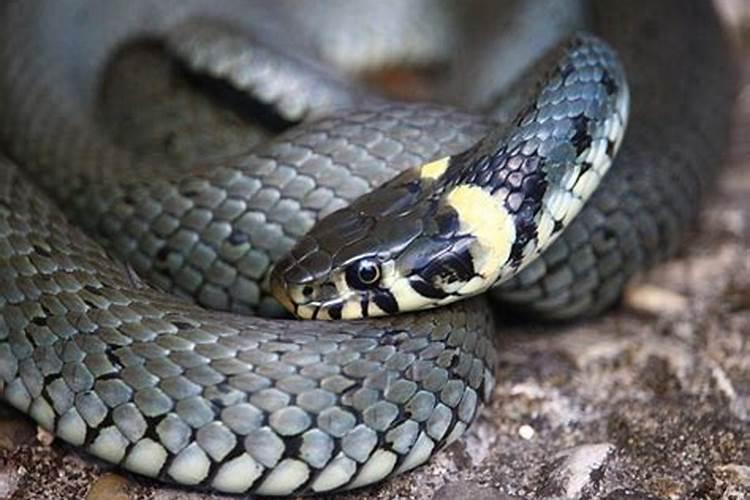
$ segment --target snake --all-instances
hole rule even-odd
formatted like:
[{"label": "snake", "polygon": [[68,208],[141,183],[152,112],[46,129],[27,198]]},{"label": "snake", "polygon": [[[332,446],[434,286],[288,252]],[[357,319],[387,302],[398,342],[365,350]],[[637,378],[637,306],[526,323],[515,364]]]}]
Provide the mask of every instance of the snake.
[{"label": "snake", "polygon": [[[380,9],[345,1],[311,9],[299,3],[222,1],[52,2],[5,2],[0,20],[0,396],[47,430],[78,449],[137,474],[198,489],[267,495],[313,494],[362,487],[415,468],[466,432],[494,387],[496,321],[487,295],[534,318],[557,322],[598,314],[614,304],[630,277],[678,251],[715,179],[725,150],[733,88],[732,60],[716,14],[709,1],[592,1],[586,33],[576,33],[543,57],[545,76],[535,88],[523,72],[524,98],[509,117],[499,102],[515,102],[505,91],[491,97],[494,116],[449,105],[393,101],[347,79],[342,46],[358,47],[367,59],[391,65],[386,49],[400,48],[399,58],[422,60],[436,57],[424,40],[435,35],[447,46],[436,2],[382,2]],[[128,150],[127,139],[96,121],[97,94],[107,62],[127,41],[154,39],[194,81],[251,108],[273,104],[274,133],[256,142],[244,124],[232,133],[249,141],[230,154],[174,162]],[[492,47],[503,31],[490,1],[472,24],[495,27],[475,41],[481,49]],[[271,295],[306,321],[244,315],[274,308]],[[371,51],[351,38],[333,36],[342,27],[375,37],[382,51]],[[223,131],[231,121],[223,108],[196,128]],[[392,33],[395,11],[416,9],[403,20],[408,39]],[[189,89],[189,103],[163,98],[164,107],[204,109]],[[115,77],[115,85],[149,69],[144,67]],[[467,72],[458,83],[482,85]]]}]

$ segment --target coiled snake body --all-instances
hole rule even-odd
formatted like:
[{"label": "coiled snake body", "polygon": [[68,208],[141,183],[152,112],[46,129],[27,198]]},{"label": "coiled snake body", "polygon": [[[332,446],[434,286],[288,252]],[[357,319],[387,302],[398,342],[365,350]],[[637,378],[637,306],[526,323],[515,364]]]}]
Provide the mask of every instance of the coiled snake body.
[{"label": "coiled snake body", "polygon": [[[182,484],[228,492],[279,495],[320,492],[362,486],[415,467],[462,434],[493,387],[492,317],[482,297],[423,312],[351,322],[301,322],[244,317],[231,313],[252,310],[264,301],[260,283],[269,266],[320,217],[336,210],[404,168],[423,164],[419,186],[453,177],[453,234],[475,237],[483,249],[469,248],[473,265],[496,281],[495,264],[511,259],[518,271],[492,293],[551,318],[593,314],[612,304],[630,275],[675,250],[721,160],[732,88],[728,57],[711,4],[702,1],[596,2],[593,26],[621,57],[632,93],[631,123],[615,163],[580,214],[551,211],[552,219],[533,218],[534,232],[514,221],[514,235],[503,240],[460,223],[480,218],[466,207],[488,201],[474,190],[456,192],[455,187],[479,186],[487,167],[462,177],[456,171],[495,156],[501,140],[517,132],[530,146],[527,163],[576,163],[574,176],[551,178],[527,193],[534,202],[548,187],[572,185],[613,156],[622,133],[626,96],[618,64],[601,42],[587,36],[577,38],[552,72],[546,88],[514,125],[490,133],[487,119],[440,106],[387,103],[322,70],[309,51],[275,59],[303,46],[307,32],[288,28],[306,16],[321,24],[327,17],[239,2],[11,2],[4,6],[0,38],[0,139],[9,159],[0,161],[0,393],[8,402],[69,443],[134,472]],[[293,129],[212,169],[192,166],[189,175],[176,166],[157,178],[149,161],[137,160],[91,119],[96,85],[105,60],[122,41],[159,35],[196,70],[227,78],[260,101],[272,101],[284,121],[316,116],[338,106],[355,108]],[[468,294],[466,288],[441,289],[423,273],[406,301],[403,290],[357,303],[358,314],[341,302],[326,305],[326,318],[405,310],[404,304]],[[286,278],[304,286],[313,272],[309,239],[284,268]],[[52,199],[90,233],[102,235],[106,251],[59,215]],[[360,228],[340,220],[335,228],[343,242]],[[363,209],[383,207],[376,196],[358,202]],[[213,312],[166,292],[195,298],[200,304],[229,312]],[[386,233],[396,241],[414,226],[405,225]],[[538,258],[533,257],[554,233],[558,239]],[[287,95],[268,86],[262,75],[286,87]],[[550,101],[553,109],[551,126],[540,118]],[[456,155],[485,134],[484,146]],[[423,58],[426,50],[416,41],[408,50]],[[324,228],[318,232],[334,240],[336,231]],[[27,181],[32,178],[48,193],[44,195]],[[138,276],[148,277],[161,291],[143,283]],[[484,213],[492,221],[506,209]],[[584,168],[578,160],[597,158]]]}]

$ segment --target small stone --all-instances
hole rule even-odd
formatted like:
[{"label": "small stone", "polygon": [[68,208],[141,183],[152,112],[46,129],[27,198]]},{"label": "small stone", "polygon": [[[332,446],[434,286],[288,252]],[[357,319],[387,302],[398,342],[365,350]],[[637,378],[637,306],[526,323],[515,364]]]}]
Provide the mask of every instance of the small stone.
[{"label": "small stone", "polygon": [[128,500],[132,497],[128,493],[129,487],[129,483],[124,477],[111,473],[105,473],[93,482],[84,500]]},{"label": "small stone", "polygon": [[42,428],[43,427],[38,427],[36,436],[37,440],[43,445],[48,447],[51,446],[54,441],[55,437],[52,433]]},{"label": "small stone", "polygon": [[518,433],[519,435],[522,439],[529,440],[533,438],[535,434],[535,432],[534,428],[528,425],[523,425],[519,428]]},{"label": "small stone", "polygon": [[676,316],[687,311],[689,307],[689,300],[684,296],[662,287],[648,284],[641,284],[641,285],[629,287],[625,290],[623,298],[623,303],[635,312],[655,317],[662,316]]}]

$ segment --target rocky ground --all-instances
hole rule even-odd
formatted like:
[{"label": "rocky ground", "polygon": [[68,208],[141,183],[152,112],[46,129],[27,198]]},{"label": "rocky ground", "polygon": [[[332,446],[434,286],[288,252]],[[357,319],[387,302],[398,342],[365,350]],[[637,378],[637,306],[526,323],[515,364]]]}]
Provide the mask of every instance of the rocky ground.
[{"label": "rocky ground", "polygon": [[[746,42],[743,87],[737,105],[738,116],[731,162],[688,247],[678,257],[635,282],[619,309],[599,320],[553,330],[524,327],[505,329],[500,339],[501,353],[494,399],[467,436],[419,470],[378,487],[336,497],[340,500],[391,499],[477,500],[551,497],[625,499],[679,498],[750,498],[750,55]],[[26,418],[0,404],[0,499],[75,498],[118,500],[153,499],[206,499],[219,498],[158,486],[117,472],[75,453],[39,430]],[[744,19],[744,42],[750,38],[750,7],[739,0],[721,1],[733,20]]]}]

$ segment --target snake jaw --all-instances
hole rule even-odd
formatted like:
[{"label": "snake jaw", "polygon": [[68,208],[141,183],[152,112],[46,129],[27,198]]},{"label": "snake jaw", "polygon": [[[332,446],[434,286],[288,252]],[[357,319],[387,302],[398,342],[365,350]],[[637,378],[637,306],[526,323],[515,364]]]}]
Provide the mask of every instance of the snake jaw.
[{"label": "snake jaw", "polygon": [[[270,288],[273,295],[283,307],[296,316],[302,319],[314,319],[326,320],[343,318],[342,314],[352,294],[341,276],[334,280],[327,274],[319,275],[310,271],[306,265],[309,261],[320,262],[320,252],[316,249],[308,253],[300,252],[297,247],[275,265],[271,272],[270,279]],[[359,313],[354,313],[349,306],[346,318],[359,317]],[[302,253],[302,258],[296,258]]]}]

